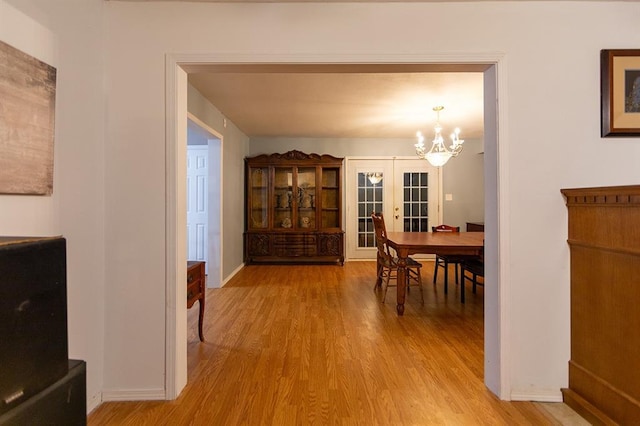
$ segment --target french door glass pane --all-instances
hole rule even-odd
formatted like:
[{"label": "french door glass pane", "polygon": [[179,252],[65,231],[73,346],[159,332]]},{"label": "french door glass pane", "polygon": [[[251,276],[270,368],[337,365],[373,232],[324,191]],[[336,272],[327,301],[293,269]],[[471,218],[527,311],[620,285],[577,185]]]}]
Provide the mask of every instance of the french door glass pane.
[{"label": "french door glass pane", "polygon": [[403,227],[405,232],[428,232],[428,176],[428,172],[407,172],[403,174],[403,193],[404,197],[403,204],[403,210],[404,216]]},{"label": "french door glass pane", "polygon": [[358,247],[375,247],[375,236],[372,222],[370,217],[372,212],[382,213],[383,199],[383,189],[382,187],[384,180],[373,185],[368,178],[366,172],[359,172],[357,178],[357,200],[358,206],[357,210],[358,214],[358,237],[357,239]]}]

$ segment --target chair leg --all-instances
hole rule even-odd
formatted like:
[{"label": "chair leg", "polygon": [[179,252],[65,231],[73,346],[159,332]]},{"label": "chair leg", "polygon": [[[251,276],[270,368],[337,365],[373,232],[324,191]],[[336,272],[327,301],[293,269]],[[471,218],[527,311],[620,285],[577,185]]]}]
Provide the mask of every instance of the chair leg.
[{"label": "chair leg", "polygon": [[418,271],[418,284],[421,295],[421,302],[423,306],[424,304],[424,295],[423,290],[421,276],[421,272],[419,268]]},{"label": "chair leg", "polygon": [[[380,274],[379,272],[376,278],[376,282],[375,280],[374,286],[373,288],[374,292],[380,287],[381,283],[382,276],[381,278]],[[378,284],[380,281],[380,285]]]},{"label": "chair leg", "polygon": [[459,283],[459,278],[458,269],[460,265],[458,263],[454,263],[455,275],[455,282],[457,286]]},{"label": "chair leg", "polygon": [[374,284],[374,291],[376,291],[382,284],[382,275],[384,270],[382,264],[381,266],[380,261],[381,260],[377,259],[376,267],[377,273],[376,280]]},{"label": "chair leg", "polygon": [[464,269],[462,269],[461,274],[461,285],[460,283],[461,291],[461,303],[464,304],[465,302],[465,274]]},{"label": "chair leg", "polygon": [[449,265],[447,261],[444,261],[444,291],[445,295],[448,294],[448,267]]},{"label": "chair leg", "polygon": [[384,290],[383,297],[381,302],[384,303],[386,299],[387,292],[389,285],[390,277],[391,273],[392,272],[388,271],[386,277],[385,277],[386,279],[383,285],[384,286]]},{"label": "chair leg", "polygon": [[434,263],[435,267],[434,265],[433,283],[434,284],[436,284],[438,270],[439,262],[437,258],[437,256]]}]

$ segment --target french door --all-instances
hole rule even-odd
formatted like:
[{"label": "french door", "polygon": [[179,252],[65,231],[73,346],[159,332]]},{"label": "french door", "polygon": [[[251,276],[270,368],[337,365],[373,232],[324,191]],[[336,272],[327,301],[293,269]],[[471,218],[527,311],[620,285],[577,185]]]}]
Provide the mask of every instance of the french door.
[{"label": "french door", "polygon": [[383,213],[387,231],[427,232],[440,222],[440,181],[439,170],[424,160],[409,158],[391,158],[389,159],[348,159],[346,165],[346,239],[348,259],[376,259],[375,236],[370,216],[373,211]]}]

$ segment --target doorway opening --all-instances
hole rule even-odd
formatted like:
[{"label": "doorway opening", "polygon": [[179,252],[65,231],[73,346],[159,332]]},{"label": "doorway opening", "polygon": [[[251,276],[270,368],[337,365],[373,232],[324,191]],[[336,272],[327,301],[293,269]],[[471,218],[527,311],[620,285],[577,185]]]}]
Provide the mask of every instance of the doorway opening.
[{"label": "doorway opening", "polygon": [[[447,55],[403,57],[403,62],[397,63],[397,57],[392,55],[366,55],[356,58],[360,63],[383,64],[395,63],[399,70],[412,64],[423,64],[434,65],[446,63],[482,65],[486,67],[484,73],[484,135],[485,151],[484,155],[485,223],[485,277],[490,284],[485,290],[485,385],[501,399],[510,399],[508,367],[509,337],[505,325],[509,323],[508,310],[502,301],[508,301],[508,272],[509,227],[507,210],[507,166],[500,158],[507,158],[507,148],[505,144],[498,144],[499,136],[506,136],[503,129],[507,128],[505,108],[499,109],[499,96],[505,96],[506,86],[506,75],[502,54],[479,54]],[[234,62],[234,56],[214,55],[207,59],[201,55],[180,54],[167,56],[167,149],[167,248],[166,395],[169,400],[175,398],[186,384],[186,334],[182,327],[184,319],[174,302],[179,299],[177,282],[183,277],[186,249],[181,242],[187,230],[180,231],[185,205],[185,190],[178,183],[185,172],[180,153],[186,145],[186,132],[180,132],[186,125],[186,115],[187,69],[193,69],[194,64],[222,64]],[[269,63],[264,56],[257,55],[254,59],[243,57],[243,64],[298,64],[311,63],[315,64],[352,63],[339,54],[333,61],[325,55],[316,57],[289,55],[278,55]]]},{"label": "doorway opening", "polygon": [[221,152],[222,144],[221,139],[214,131],[191,115],[188,119],[187,137],[187,260],[205,261],[208,288],[220,288],[222,280],[221,261],[222,254],[221,247],[222,220],[221,213]]}]

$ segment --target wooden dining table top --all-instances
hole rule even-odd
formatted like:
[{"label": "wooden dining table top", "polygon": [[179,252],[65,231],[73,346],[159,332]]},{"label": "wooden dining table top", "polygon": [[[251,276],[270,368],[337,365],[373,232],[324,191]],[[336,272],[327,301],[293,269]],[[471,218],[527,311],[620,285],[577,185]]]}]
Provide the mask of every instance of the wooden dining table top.
[{"label": "wooden dining table top", "polygon": [[[419,254],[479,255],[482,253],[484,244],[484,232],[389,232],[387,235],[387,242],[396,252],[399,259],[397,280],[404,283],[406,279],[406,260],[409,255]],[[406,292],[406,285],[397,285],[397,304],[396,308],[399,316],[404,315],[404,307]]]},{"label": "wooden dining table top", "polygon": [[405,257],[412,254],[479,254],[483,247],[484,243],[484,232],[388,232],[387,236],[388,244],[397,251],[399,257]]}]

